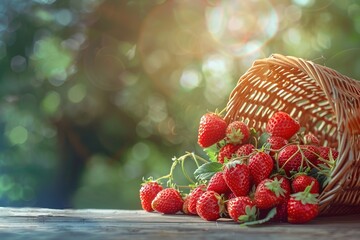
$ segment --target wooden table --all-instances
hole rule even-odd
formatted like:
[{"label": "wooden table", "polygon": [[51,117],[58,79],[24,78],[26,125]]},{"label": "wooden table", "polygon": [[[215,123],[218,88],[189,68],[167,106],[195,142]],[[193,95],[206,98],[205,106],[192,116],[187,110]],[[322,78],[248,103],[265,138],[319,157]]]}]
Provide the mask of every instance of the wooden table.
[{"label": "wooden table", "polygon": [[148,213],[143,211],[121,210],[64,210],[21,208],[0,208],[0,240],[14,239],[18,240],[22,239],[31,240],[53,239],[66,240],[70,239],[85,240],[129,239],[133,240],[138,239],[210,239],[285,239],[329,239],[360,239],[360,215],[329,217],[320,217],[307,224],[295,225],[284,223],[275,223],[252,227],[241,227],[237,224],[226,219],[221,219],[215,222],[206,222],[195,216],[175,215],[164,215],[156,213]]}]

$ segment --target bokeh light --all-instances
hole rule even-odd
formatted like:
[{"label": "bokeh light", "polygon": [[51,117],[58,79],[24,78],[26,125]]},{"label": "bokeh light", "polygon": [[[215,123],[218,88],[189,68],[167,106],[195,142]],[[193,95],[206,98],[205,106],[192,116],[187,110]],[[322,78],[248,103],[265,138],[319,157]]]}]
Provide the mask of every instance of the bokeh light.
[{"label": "bokeh light", "polygon": [[28,133],[27,129],[22,126],[17,126],[10,130],[8,137],[11,143],[15,145],[16,144],[21,144],[25,143],[28,137]]},{"label": "bokeh light", "polygon": [[34,65],[37,72],[39,78],[44,78],[49,80],[51,84],[55,86],[59,86],[63,84],[66,80],[68,76],[73,59],[71,52],[61,47],[60,43],[60,39],[53,37],[46,37],[35,42],[34,47],[34,53],[32,56],[32,61]]},{"label": "bokeh light", "polygon": [[222,49],[235,56],[246,56],[258,50],[272,38],[278,32],[278,15],[270,1],[264,0],[239,1],[231,0],[229,1],[223,1],[215,7],[208,8],[206,12],[208,30],[216,41],[222,46]]}]

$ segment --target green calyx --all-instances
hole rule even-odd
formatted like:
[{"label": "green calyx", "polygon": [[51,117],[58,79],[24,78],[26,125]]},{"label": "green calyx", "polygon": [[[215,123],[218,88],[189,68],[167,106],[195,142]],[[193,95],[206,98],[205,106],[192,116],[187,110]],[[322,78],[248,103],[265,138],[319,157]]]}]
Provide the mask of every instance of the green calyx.
[{"label": "green calyx", "polygon": [[232,168],[237,166],[235,165],[244,164],[245,164],[244,160],[245,161],[244,157],[243,159],[239,158],[235,158],[237,159],[230,161],[226,163],[227,168]]},{"label": "green calyx", "polygon": [[319,155],[316,156],[320,157],[317,159],[321,161],[322,162],[315,167],[314,166],[315,171],[314,177],[317,178],[323,189],[324,188],[325,188],[331,180],[332,178],[332,174],[336,165],[336,158],[335,160],[332,153],[332,149],[330,149],[328,157],[328,159],[325,159]]},{"label": "green calyx", "polygon": [[281,186],[283,179],[278,180],[277,178],[276,178],[271,181],[267,181],[265,184],[266,188],[270,190],[275,193],[276,197],[285,196],[285,192],[286,192]]},{"label": "green calyx", "polygon": [[229,140],[230,143],[236,143],[240,142],[244,139],[244,135],[241,130],[242,129],[239,129],[231,128],[231,134],[230,132],[227,136]]},{"label": "green calyx", "polygon": [[256,130],[255,128],[250,128],[250,134],[249,143],[255,146],[256,149],[258,146],[258,142],[259,134]]},{"label": "green calyx", "polygon": [[216,116],[222,117],[223,113],[226,112],[227,108],[226,110],[226,107],[220,110],[217,108],[213,112],[208,110],[207,112],[213,114],[218,115]]},{"label": "green calyx", "polygon": [[318,203],[318,199],[317,198],[319,194],[314,194],[310,193],[312,187],[314,183],[313,181],[309,186],[307,186],[303,192],[299,192],[291,195],[295,200],[300,201],[303,205],[308,204],[316,204]]},{"label": "green calyx", "polygon": [[258,212],[256,206],[252,206],[247,205],[245,208],[245,215],[242,215],[238,217],[238,222],[242,223],[247,222],[255,221],[257,218]]},{"label": "green calyx", "polygon": [[146,180],[143,176],[142,181],[141,186],[142,184],[142,186],[147,184],[151,182],[155,182],[159,184],[161,183],[157,180],[154,180],[152,176],[150,176],[150,178],[149,176]]},{"label": "green calyx", "polygon": [[226,215],[226,210],[225,199],[223,195],[221,193],[221,195],[217,193],[216,192],[215,197],[216,197],[218,201],[219,211],[220,216],[222,216],[222,217]]},{"label": "green calyx", "polygon": [[242,223],[240,226],[246,226],[257,225],[265,223],[269,221],[276,215],[277,211],[276,207],[275,207],[271,209],[268,213],[266,217],[262,219],[259,219],[252,221]]}]

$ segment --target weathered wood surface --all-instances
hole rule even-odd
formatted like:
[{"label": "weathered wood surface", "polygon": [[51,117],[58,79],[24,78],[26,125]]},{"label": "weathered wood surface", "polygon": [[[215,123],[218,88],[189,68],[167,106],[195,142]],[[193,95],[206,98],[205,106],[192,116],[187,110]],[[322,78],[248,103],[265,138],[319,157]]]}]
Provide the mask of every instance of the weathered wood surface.
[{"label": "weathered wood surface", "polygon": [[149,213],[142,211],[120,210],[64,210],[21,208],[0,208],[0,240],[15,239],[22,239],[31,240],[54,239],[65,240],[72,239],[83,240],[132,239],[190,239],[261,239],[325,239],[329,240],[336,239],[360,239],[360,215],[329,217],[320,217],[307,224],[299,225],[273,223],[254,227],[241,227],[237,224],[225,219],[214,222],[206,222],[195,216],[173,215],[164,215],[156,213]]}]

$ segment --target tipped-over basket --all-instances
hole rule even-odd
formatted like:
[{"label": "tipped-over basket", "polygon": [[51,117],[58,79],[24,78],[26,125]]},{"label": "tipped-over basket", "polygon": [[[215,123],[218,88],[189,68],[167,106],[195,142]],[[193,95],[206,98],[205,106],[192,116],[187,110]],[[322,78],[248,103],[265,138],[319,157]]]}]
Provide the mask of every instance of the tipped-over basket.
[{"label": "tipped-over basket", "polygon": [[315,134],[324,145],[336,148],[340,154],[337,163],[331,175],[331,180],[319,196],[320,210],[320,215],[342,215],[360,213],[360,82],[343,75],[334,70],[300,58],[275,54],[267,58],[255,61],[250,69],[241,77],[230,95],[227,106],[226,121],[241,120],[248,122],[249,126],[258,129],[264,129],[267,121],[275,111],[284,111],[299,120],[301,126]]}]

